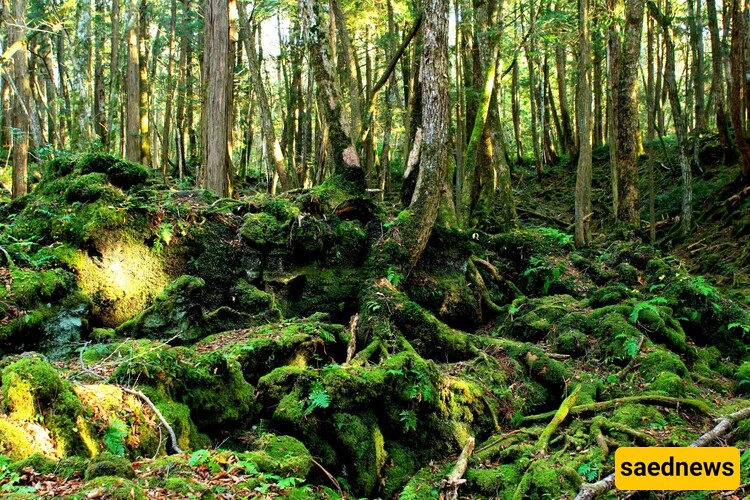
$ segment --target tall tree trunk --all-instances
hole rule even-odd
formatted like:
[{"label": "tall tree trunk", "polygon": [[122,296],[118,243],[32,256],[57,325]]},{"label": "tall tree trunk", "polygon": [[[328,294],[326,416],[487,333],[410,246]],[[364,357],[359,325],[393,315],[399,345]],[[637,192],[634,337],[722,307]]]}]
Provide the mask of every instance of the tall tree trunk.
[{"label": "tall tree trunk", "polygon": [[138,0],[130,0],[130,13],[131,19],[128,34],[127,94],[127,123],[126,146],[126,159],[138,163],[141,159],[141,139],[140,88],[139,43],[139,17]]},{"label": "tall tree trunk", "polygon": [[618,201],[616,215],[618,219],[628,222],[636,226],[640,225],[640,203],[637,182],[638,173],[637,156],[641,148],[638,118],[637,81],[639,65],[644,6],[644,0],[625,0],[625,16],[624,39],[617,64],[618,72],[614,87],[615,93],[613,97],[617,164],[617,195]]},{"label": "tall tree trunk", "polygon": [[186,162],[186,144],[185,140],[186,134],[186,100],[189,70],[188,65],[188,46],[190,42],[190,35],[188,29],[190,22],[190,9],[189,0],[182,0],[182,12],[180,58],[179,64],[180,68],[180,81],[178,87],[177,106],[175,124],[176,128],[175,139],[175,143],[177,154],[177,169],[179,181],[182,181],[185,170]]},{"label": "tall tree trunk", "polygon": [[719,32],[716,5],[715,0],[707,0],[708,25],[710,34],[712,66],[711,98],[715,110],[716,118],[716,124],[720,143],[724,150],[725,158],[732,153],[733,147],[729,130],[729,120],[726,113],[725,100],[723,66],[724,52]]},{"label": "tall tree trunk", "polygon": [[409,206],[412,216],[410,226],[412,230],[407,233],[404,241],[410,256],[406,274],[411,271],[419,260],[426,246],[438,213],[442,191],[444,174],[448,157],[449,126],[448,35],[448,2],[441,0],[424,0],[423,51],[422,49],[421,80],[423,98],[422,115],[423,134],[419,174],[415,191]]},{"label": "tall tree trunk", "polygon": [[358,76],[357,64],[355,59],[350,37],[346,25],[346,19],[339,0],[330,0],[331,7],[340,46],[339,55],[342,59],[341,63],[345,68],[350,107],[349,128],[347,132],[351,138],[361,129],[362,113],[362,106],[360,94],[360,80]]},{"label": "tall tree trunk", "polygon": [[576,120],[578,125],[579,139],[579,149],[575,196],[575,230],[574,239],[577,247],[583,247],[591,241],[591,218],[593,214],[591,198],[592,172],[592,139],[591,128],[592,124],[591,81],[591,38],[589,28],[589,0],[578,0],[579,26],[579,51],[578,60],[579,64],[576,97]]},{"label": "tall tree trunk", "polygon": [[177,5],[177,0],[171,0],[170,15],[170,26],[167,44],[168,46],[167,79],[167,91],[164,115],[164,123],[162,131],[161,156],[161,171],[164,176],[169,175],[169,150],[171,129],[172,107],[174,92],[173,71],[174,73],[174,52],[173,48],[176,29]]},{"label": "tall tree trunk", "polygon": [[516,146],[516,164],[523,164],[523,145],[521,137],[521,130],[520,125],[521,115],[519,89],[519,66],[520,62],[518,58],[513,61],[511,91],[511,102],[513,121],[514,138]]},{"label": "tall tree trunk", "polygon": [[654,57],[655,25],[653,19],[649,19],[647,24],[648,28],[647,39],[647,85],[646,89],[647,107],[647,130],[649,182],[649,205],[650,227],[650,239],[652,243],[656,240],[655,192],[654,179],[654,168],[655,112],[655,88],[654,75],[655,71],[654,64]]},{"label": "tall tree trunk", "polygon": [[19,42],[20,46],[13,55],[13,76],[15,96],[13,100],[12,120],[13,132],[13,160],[11,193],[12,199],[27,194],[27,169],[30,87],[29,82],[26,37],[25,31],[26,23],[26,0],[12,0],[12,22],[9,28],[11,45]]},{"label": "tall tree trunk", "polygon": [[347,188],[353,192],[364,192],[365,187],[364,174],[356,151],[342,123],[342,117],[342,100],[335,85],[335,76],[332,71],[332,66],[329,56],[328,38],[321,30],[319,14],[319,3],[313,0],[301,0],[302,22],[309,28],[308,44],[319,95],[319,101],[322,105],[322,110],[328,129],[328,146],[330,150],[335,172],[345,183]]},{"label": "tall tree trunk", "polygon": [[[605,130],[605,124],[604,119],[606,115],[602,97],[603,82],[602,79],[602,50],[597,43],[593,50],[593,98],[594,102],[593,115],[594,119],[593,134],[593,147],[599,147],[604,144]],[[601,36],[597,35],[594,39],[601,40]]]},{"label": "tall tree trunk", "polygon": [[[662,28],[666,50],[666,65],[665,76],[674,124],[678,142],[682,179],[682,189],[683,193],[680,224],[683,235],[688,235],[692,224],[692,175],[687,142],[687,127],[679,101],[678,88],[675,75],[675,47],[670,33],[671,19],[661,13],[655,3],[649,2],[648,6],[651,15]],[[668,0],[665,8],[670,9]]]},{"label": "tall tree trunk", "polygon": [[566,75],[567,55],[564,43],[558,43],[556,47],[555,52],[557,79],[558,101],[560,109],[560,117],[562,132],[561,140],[562,148],[562,152],[575,156],[576,152],[574,135],[570,117],[566,87]]},{"label": "tall tree trunk", "polygon": [[[94,72],[94,90],[92,116],[94,120],[94,133],[106,151],[108,144],[108,140],[105,104],[105,91],[103,55],[105,41],[103,23],[104,25],[104,0],[96,0],[95,5],[95,16],[93,24],[94,36],[95,43],[93,48],[94,52],[93,60]],[[114,66],[110,71],[117,72]]]},{"label": "tall tree trunk", "polygon": [[140,163],[146,166],[150,166],[152,154],[151,149],[150,124],[149,117],[149,104],[150,88],[148,74],[148,42],[149,38],[148,19],[148,5],[147,0],[141,0],[139,10],[139,24],[138,45],[139,57],[138,61],[139,67],[139,102],[140,124]]},{"label": "tall tree trunk", "polygon": [[258,104],[262,131],[271,168],[275,171],[281,182],[282,190],[286,191],[297,187],[296,177],[287,172],[285,158],[274,128],[270,105],[265,89],[261,71],[261,65],[255,45],[255,34],[250,32],[244,9],[244,2],[238,0],[240,26],[243,32],[243,39],[248,59],[251,80]]},{"label": "tall tree trunk", "polygon": [[229,101],[227,94],[228,87],[227,80],[232,74],[229,68],[229,6],[227,0],[207,0],[205,4],[205,18],[204,53],[203,63],[204,99],[201,134],[202,144],[203,187],[211,189],[221,196],[225,197],[230,195],[231,191],[229,174],[227,124],[230,111],[227,106]]},{"label": "tall tree trunk", "polygon": [[746,135],[743,120],[744,105],[743,100],[742,84],[745,74],[744,67],[744,44],[743,35],[745,27],[745,22],[743,10],[743,0],[732,0],[732,30],[730,56],[731,66],[731,79],[732,83],[730,99],[730,105],[732,125],[734,129],[735,140],[740,153],[741,161],[741,174],[746,179],[750,179],[750,143]]},{"label": "tall tree trunk", "polygon": [[[688,0],[688,6],[690,29],[690,34],[691,48],[693,53],[692,62],[693,80],[695,100],[694,106],[695,118],[695,127],[699,130],[703,130],[707,128],[707,122],[705,110],[704,71],[704,50],[703,33],[702,10],[702,0]],[[698,140],[694,143],[698,146]]]},{"label": "tall tree trunk", "polygon": [[[107,127],[106,134],[109,142],[116,125],[116,111],[119,107],[118,104],[120,100],[120,63],[119,59],[120,39],[120,0],[112,0],[111,5],[111,22],[110,45],[110,76],[106,99],[107,107],[107,116],[106,121]],[[113,146],[117,143],[116,139],[111,141]],[[117,151],[114,147],[110,147],[110,151]]]}]

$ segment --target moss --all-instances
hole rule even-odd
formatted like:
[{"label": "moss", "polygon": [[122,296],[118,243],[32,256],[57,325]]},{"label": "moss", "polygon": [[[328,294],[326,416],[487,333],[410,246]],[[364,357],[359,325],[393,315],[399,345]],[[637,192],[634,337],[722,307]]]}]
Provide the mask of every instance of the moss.
[{"label": "moss", "polygon": [[81,490],[81,495],[86,495],[95,490],[106,492],[108,498],[115,500],[146,500],[147,498],[143,489],[137,484],[130,480],[117,476],[99,476],[88,482],[85,487]]},{"label": "moss", "polygon": [[123,189],[127,189],[137,185],[143,184],[147,179],[149,175],[148,170],[141,165],[123,160],[119,160],[108,167],[106,172],[109,180],[112,184]]},{"label": "moss", "polygon": [[354,472],[351,479],[353,488],[360,494],[370,497],[375,491],[380,482],[382,470],[387,458],[384,446],[384,440],[376,419],[372,413],[368,412],[361,415],[357,415],[346,413],[337,413],[332,416],[332,422],[337,431],[337,436],[348,453]]},{"label": "moss", "polygon": [[43,182],[52,180],[69,175],[73,172],[76,164],[71,155],[63,154],[47,162],[44,175],[43,176]]},{"label": "moss", "polygon": [[750,394],[750,361],[741,364],[738,368],[735,375],[735,379],[739,382],[739,392],[743,394]]},{"label": "moss", "polygon": [[358,221],[342,221],[333,228],[333,240],[331,245],[326,250],[325,261],[328,266],[345,267],[350,267],[362,264],[366,258],[368,249],[366,233]]},{"label": "moss", "polygon": [[94,328],[89,335],[90,339],[95,342],[100,343],[106,342],[114,340],[116,335],[114,329],[110,328]]},{"label": "moss", "polygon": [[279,313],[275,305],[273,296],[265,292],[250,284],[245,280],[241,278],[230,291],[233,302],[232,307],[239,311],[251,314],[260,314],[268,312],[270,309],[274,309],[277,316]]},{"label": "moss", "polygon": [[417,470],[417,460],[412,451],[405,445],[396,441],[386,441],[384,446],[387,458],[382,474],[383,478],[383,485],[380,493],[383,498],[393,498],[396,493],[407,483],[409,479]]},{"label": "moss", "polygon": [[183,404],[171,401],[162,401],[156,405],[164,417],[171,425],[177,437],[178,444],[183,451],[200,449],[211,443],[205,435],[199,433],[196,426],[191,419],[189,407]]},{"label": "moss", "polygon": [[11,470],[22,475],[24,468],[30,468],[34,470],[34,472],[41,475],[48,474],[55,472],[57,467],[57,462],[47,457],[41,453],[35,453],[21,460],[15,462],[10,465],[10,470]]},{"label": "moss", "polygon": [[439,465],[430,464],[420,469],[409,481],[403,489],[399,497],[402,500],[440,499],[441,481],[451,470],[454,463],[450,462]]},{"label": "moss", "polygon": [[662,425],[666,423],[664,417],[657,407],[653,406],[637,404],[628,404],[618,408],[613,411],[612,421],[623,424],[629,427],[637,429],[645,427],[649,427],[653,424],[658,425]]},{"label": "moss", "polygon": [[310,471],[312,464],[312,457],[303,443],[293,437],[273,434],[262,434],[253,445],[254,451],[236,454],[239,459],[253,462],[260,472],[275,474],[284,477],[292,476],[305,479]]},{"label": "moss", "polygon": [[630,287],[635,286],[639,284],[640,275],[638,271],[635,267],[630,264],[626,262],[622,262],[615,268],[618,274],[618,278],[620,282]]},{"label": "moss", "polygon": [[177,336],[184,342],[194,341],[205,336],[205,319],[200,305],[202,292],[206,284],[202,279],[191,276],[184,275],[169,284],[157,298],[154,303],[136,316],[114,329],[118,335],[127,336],[152,338],[165,340]]},{"label": "moss", "polygon": [[87,466],[87,461],[83,457],[75,456],[69,456],[61,459],[57,464],[56,471],[57,476],[67,480],[75,477],[83,477]]},{"label": "moss", "polygon": [[657,347],[654,351],[650,352],[644,356],[640,363],[640,372],[645,380],[652,380],[663,372],[669,372],[682,377],[688,377],[688,371],[685,365],[677,355],[662,348]]},{"label": "moss", "polygon": [[119,478],[124,478],[131,479],[135,477],[135,472],[132,466],[128,460],[108,452],[103,452],[98,456],[90,460],[85,472],[85,478],[87,481],[98,477],[107,476],[113,476]]},{"label": "moss", "polygon": [[164,478],[163,485],[164,488],[181,496],[187,498],[202,496],[203,493],[209,491],[207,487],[199,482],[187,477],[179,476],[172,476]]},{"label": "moss", "polygon": [[49,303],[60,299],[75,287],[74,277],[68,272],[62,269],[57,269],[38,271],[14,269],[12,275],[11,293],[15,302],[25,308],[29,308],[40,303]]},{"label": "moss", "polygon": [[555,347],[558,353],[579,357],[578,356],[584,355],[588,341],[588,337],[580,331],[575,329],[569,329],[558,334],[555,341]]},{"label": "moss", "polygon": [[598,307],[619,303],[629,297],[632,293],[624,284],[616,284],[615,285],[598,288],[590,295],[591,306]]},{"label": "moss", "polygon": [[661,372],[652,383],[648,385],[647,390],[650,391],[660,393],[668,396],[679,397],[684,397],[688,391],[686,386],[689,382],[685,379],[674,373],[668,372]]},{"label": "moss", "polygon": [[65,194],[67,202],[77,202],[88,203],[98,200],[105,192],[107,188],[106,175],[99,173],[90,173],[76,178],[70,183]]},{"label": "moss", "polygon": [[120,159],[111,154],[91,153],[80,155],[76,164],[76,170],[80,171],[82,174],[97,173],[106,173],[108,169],[119,161]]},{"label": "moss", "polygon": [[53,404],[64,390],[63,383],[54,367],[44,360],[36,357],[22,359],[11,364],[2,371],[2,387],[3,403],[11,418],[24,421],[32,421],[42,410],[51,408]]},{"label": "moss", "polygon": [[277,218],[270,214],[265,212],[246,214],[240,233],[250,244],[260,248],[264,248],[272,246],[286,246],[288,235],[288,223],[284,221],[280,222]]},{"label": "moss", "polygon": [[30,437],[19,427],[3,416],[0,416],[0,453],[8,456],[14,460],[21,460],[26,458],[34,453],[33,444]]}]

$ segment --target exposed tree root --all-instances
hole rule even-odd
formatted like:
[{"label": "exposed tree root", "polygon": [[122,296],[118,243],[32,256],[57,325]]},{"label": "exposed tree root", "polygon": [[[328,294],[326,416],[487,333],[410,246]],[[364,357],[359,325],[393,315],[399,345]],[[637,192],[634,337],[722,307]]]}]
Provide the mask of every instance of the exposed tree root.
[{"label": "exposed tree root", "polygon": [[549,441],[549,440],[561,423],[565,420],[576,401],[581,387],[579,384],[573,391],[561,404],[559,408],[555,413],[553,417],[540,436],[536,446],[539,455],[545,455]]},{"label": "exposed tree root", "polygon": [[[704,446],[721,437],[727,434],[734,424],[739,421],[750,418],[750,407],[748,407],[719,419],[715,427],[701,436],[688,446],[693,447],[699,447]],[[601,480],[594,483],[584,483],[581,487],[578,494],[574,500],[589,500],[609,491],[614,488],[615,476],[614,472]]]},{"label": "exposed tree root", "polygon": [[[634,403],[649,404],[672,407],[678,407],[682,406],[690,408],[704,414],[710,414],[710,409],[706,403],[699,400],[687,398],[679,398],[655,395],[644,395],[640,396],[633,396],[618,398],[607,401],[586,404],[577,406],[570,409],[571,415],[578,415],[591,412],[601,412],[627,404]],[[523,418],[522,424],[526,424],[546,420],[555,416],[556,411],[541,414],[528,416]]]},{"label": "exposed tree root", "polygon": [[475,444],[475,439],[473,436],[468,438],[467,442],[462,451],[453,469],[446,477],[443,481],[443,489],[446,500],[458,500],[458,487],[467,481],[463,477],[467,468],[469,459],[473,452]]}]

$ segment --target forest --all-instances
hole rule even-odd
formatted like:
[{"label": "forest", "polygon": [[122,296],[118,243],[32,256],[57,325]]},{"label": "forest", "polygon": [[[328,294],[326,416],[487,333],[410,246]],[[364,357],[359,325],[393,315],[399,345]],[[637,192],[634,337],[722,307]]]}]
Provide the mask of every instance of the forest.
[{"label": "forest", "polygon": [[[322,498],[444,499],[743,498],[750,494],[750,4],[749,0],[53,0],[4,0],[0,17],[0,415],[0,495],[9,498]],[[615,486],[615,451],[621,447],[738,447],[741,485],[733,491],[620,491]]]}]

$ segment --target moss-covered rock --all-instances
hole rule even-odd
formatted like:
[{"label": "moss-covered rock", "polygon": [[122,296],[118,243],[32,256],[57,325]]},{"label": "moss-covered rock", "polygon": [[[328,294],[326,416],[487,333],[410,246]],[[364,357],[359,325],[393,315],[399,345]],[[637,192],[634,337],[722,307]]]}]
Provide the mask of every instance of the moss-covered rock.
[{"label": "moss-covered rock", "polygon": [[571,355],[572,356],[580,356],[585,353],[588,340],[588,337],[580,331],[575,329],[569,329],[559,333],[555,340],[555,347],[558,353]]},{"label": "moss-covered rock", "polygon": [[332,416],[332,423],[338,430],[336,435],[347,452],[348,460],[355,473],[351,479],[353,488],[360,494],[367,496],[371,496],[380,482],[382,469],[385,464],[387,457],[384,447],[384,439],[374,415],[370,412],[359,415],[344,413],[337,413]]},{"label": "moss-covered rock", "polygon": [[302,442],[290,436],[267,434],[262,434],[252,445],[253,451],[237,453],[238,459],[252,462],[260,472],[275,474],[284,477],[296,477],[304,480],[308,475],[312,466],[312,456]]},{"label": "moss-covered rock", "polygon": [[207,335],[204,315],[201,306],[201,296],[205,283],[202,279],[186,275],[179,278],[166,287],[153,304],[131,319],[117,327],[115,331],[119,335],[139,338],[143,337],[164,340],[177,337],[183,342],[189,342],[197,340]]},{"label": "moss-covered rock", "polygon": [[147,498],[143,488],[131,480],[118,476],[104,476],[98,476],[91,480],[82,488],[81,493],[85,498],[91,495],[100,495],[106,493],[107,497],[116,500],[146,500]]},{"label": "moss-covered rock", "polygon": [[108,452],[103,452],[98,456],[90,460],[85,472],[85,479],[90,480],[98,477],[107,476],[111,476],[119,478],[131,479],[135,477],[135,472],[130,462],[126,459]]}]

